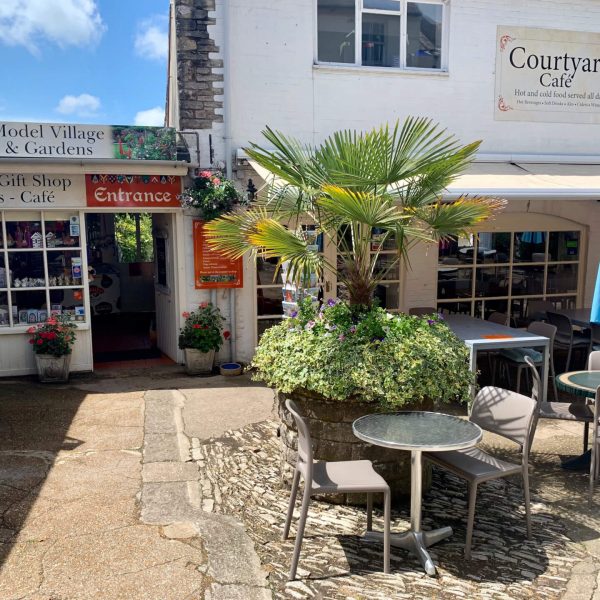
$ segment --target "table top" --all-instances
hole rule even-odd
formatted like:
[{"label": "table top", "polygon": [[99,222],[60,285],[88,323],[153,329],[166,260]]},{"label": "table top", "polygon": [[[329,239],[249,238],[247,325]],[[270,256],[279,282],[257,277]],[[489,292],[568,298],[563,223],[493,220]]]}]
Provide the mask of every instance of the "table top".
[{"label": "table top", "polygon": [[479,347],[494,348],[525,347],[545,346],[549,345],[549,339],[543,336],[532,334],[526,330],[513,328],[465,315],[445,315],[444,318],[446,323],[459,339],[463,340],[466,344]]},{"label": "table top", "polygon": [[563,373],[556,377],[557,386],[560,389],[577,395],[595,398],[597,388],[600,387],[600,371],[585,371],[575,371]]},{"label": "table top", "polygon": [[353,422],[353,433],[360,439],[375,445],[404,450],[441,451],[458,450],[474,446],[482,438],[482,431],[479,426],[469,421],[455,416],[439,413],[422,411],[414,412],[407,411],[388,414],[372,414],[361,417]]},{"label": "table top", "polygon": [[585,328],[589,328],[590,324],[591,308],[581,308],[577,309],[556,310],[556,312],[569,317],[574,325]]}]

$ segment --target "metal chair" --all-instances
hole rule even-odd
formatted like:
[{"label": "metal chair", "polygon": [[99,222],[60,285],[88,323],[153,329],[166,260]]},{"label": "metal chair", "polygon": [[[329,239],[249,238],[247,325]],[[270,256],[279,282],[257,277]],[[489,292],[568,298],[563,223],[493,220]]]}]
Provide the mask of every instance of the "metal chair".
[{"label": "metal chair", "polygon": [[[536,367],[541,367],[543,364],[543,354],[535,349],[529,348],[510,348],[499,351],[498,357],[506,363],[508,367],[515,366],[517,370],[516,392],[520,392],[521,376],[523,371],[528,369],[528,364],[525,360],[526,356],[530,358]],[[556,384],[556,376],[553,357],[554,341],[557,330],[552,324],[534,321],[528,325],[527,330],[530,333],[546,337],[550,340],[549,347],[549,374],[552,380],[555,400],[558,400],[558,394]],[[510,386],[510,374],[509,376],[509,388]]]},{"label": "metal chair", "polygon": [[298,458],[293,479],[290,500],[283,535],[285,541],[288,536],[301,475],[304,480],[304,492],[291,567],[289,577],[290,581],[295,579],[311,494],[367,493],[367,531],[372,531],[372,521],[373,493],[384,493],[384,573],[390,573],[390,527],[391,495],[389,486],[385,481],[373,468],[371,461],[367,460],[343,461],[336,462],[314,461],[310,434],[308,426],[294,402],[288,399],[285,405],[294,418],[298,432]]},{"label": "metal chair", "polygon": [[590,323],[590,352],[600,350],[600,323]]},{"label": "metal chair", "polygon": [[431,307],[413,307],[409,309],[409,315],[414,316],[421,316],[435,314],[439,311],[435,308]]},{"label": "metal chair", "polygon": [[499,312],[492,312],[487,319],[489,321],[498,324],[507,326],[509,321],[508,314]]},{"label": "metal chair", "polygon": [[537,402],[533,399],[515,392],[496,387],[484,387],[476,396],[469,419],[485,430],[499,435],[518,444],[521,450],[521,464],[510,463],[494,457],[478,447],[457,451],[424,453],[425,457],[435,464],[466,480],[469,485],[469,498],[465,558],[470,559],[477,489],[479,484],[491,480],[520,474],[522,478],[526,513],[527,535],[531,538],[531,528],[528,459],[530,446],[537,423]]},{"label": "metal chair", "polygon": [[526,318],[532,321],[543,320],[547,320],[547,311],[554,311],[555,307],[553,302],[544,300],[528,300],[527,303],[526,314]]},{"label": "metal chair", "polygon": [[[540,402],[540,418],[580,422],[584,423],[583,450],[584,454],[588,449],[589,426],[593,421],[593,412],[591,407],[583,401],[579,400],[574,402]],[[591,352],[588,358],[588,370],[600,370],[600,351]]]},{"label": "metal chair", "polygon": [[572,353],[573,349],[582,348],[588,348],[590,343],[590,338],[574,331],[573,325],[571,319],[565,315],[551,311],[547,311],[548,321],[558,329],[555,338],[555,347],[561,348],[567,350],[567,355],[565,371],[569,371]]}]

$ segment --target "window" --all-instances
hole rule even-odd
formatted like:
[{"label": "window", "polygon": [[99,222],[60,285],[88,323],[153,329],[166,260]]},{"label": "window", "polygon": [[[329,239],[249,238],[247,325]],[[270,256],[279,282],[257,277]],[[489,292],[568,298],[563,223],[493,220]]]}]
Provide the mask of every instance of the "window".
[{"label": "window", "polygon": [[84,277],[85,260],[80,229],[81,212],[60,212],[8,211],[0,214],[0,331],[14,327],[23,327],[44,321],[52,314],[67,314],[75,321],[86,321]]},{"label": "window", "polygon": [[579,290],[580,254],[582,232],[578,231],[546,231],[481,232],[468,238],[456,238],[440,242],[438,266],[438,309],[454,313],[462,313],[484,318],[496,311],[508,313],[516,323],[527,317],[527,303],[532,300],[550,300],[559,308],[572,308],[576,307]]},{"label": "window", "polygon": [[439,70],[446,68],[444,57],[445,29],[447,8],[441,0],[431,0],[424,2],[411,2],[407,0],[317,0],[317,62],[345,65],[355,65],[376,67]]}]

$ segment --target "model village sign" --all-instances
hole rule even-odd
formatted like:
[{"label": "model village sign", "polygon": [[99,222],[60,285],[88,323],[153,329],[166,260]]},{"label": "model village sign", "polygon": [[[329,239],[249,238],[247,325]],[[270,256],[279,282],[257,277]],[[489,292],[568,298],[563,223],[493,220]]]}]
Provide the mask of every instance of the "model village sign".
[{"label": "model village sign", "polygon": [[578,123],[600,123],[600,34],[557,30],[524,28],[500,25],[497,30],[496,67],[495,120]]}]

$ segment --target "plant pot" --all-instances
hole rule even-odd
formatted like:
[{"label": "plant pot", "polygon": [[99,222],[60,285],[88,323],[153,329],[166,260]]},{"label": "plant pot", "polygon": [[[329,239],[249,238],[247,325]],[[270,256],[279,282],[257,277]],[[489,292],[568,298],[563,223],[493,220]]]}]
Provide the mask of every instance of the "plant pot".
[{"label": "plant pot", "polygon": [[[289,394],[275,392],[275,408],[281,420],[279,428],[281,444],[281,472],[284,483],[290,485],[297,458],[297,432],[295,422],[285,406],[285,399],[290,398],[297,404],[309,427],[313,444],[313,459],[328,461],[371,460],[375,469],[389,484],[393,499],[410,495],[410,473],[411,457],[409,452],[369,444],[359,439],[352,432],[352,422],[363,415],[385,412],[379,403],[369,402],[362,402],[358,399],[349,399],[345,401],[333,401],[314,393],[302,390]],[[322,500],[338,503],[361,505],[366,504],[366,495],[356,494],[323,495]],[[434,402],[426,401],[403,406],[401,410],[431,410]],[[423,492],[431,486],[431,466],[424,461],[423,470]]]},{"label": "plant pot", "polygon": [[36,363],[39,381],[44,382],[67,382],[69,377],[69,373],[71,354],[68,354],[58,357],[46,354],[35,354]]},{"label": "plant pot", "polygon": [[186,371],[189,375],[210,374],[213,368],[215,353],[215,349],[208,352],[203,352],[199,350],[191,348],[184,348]]}]

